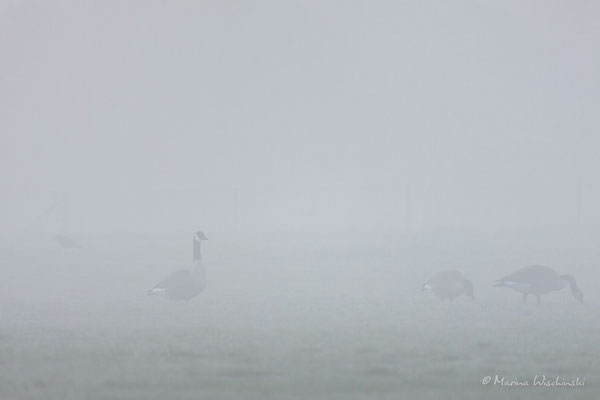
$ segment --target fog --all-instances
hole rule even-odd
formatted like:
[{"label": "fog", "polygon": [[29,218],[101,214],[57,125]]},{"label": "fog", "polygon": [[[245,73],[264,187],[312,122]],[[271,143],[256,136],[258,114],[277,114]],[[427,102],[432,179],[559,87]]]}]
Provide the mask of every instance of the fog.
[{"label": "fog", "polygon": [[[599,115],[600,65],[600,4],[592,2],[245,1],[0,1],[0,252],[2,316],[0,323],[0,398],[365,398],[508,398],[597,398],[600,364],[597,352],[600,244]],[[541,264],[574,276],[586,299],[581,306],[566,289],[542,296],[542,305],[520,304],[520,296],[507,288],[492,288],[495,280],[529,264]],[[209,238],[202,246],[207,277],[206,290],[189,302],[173,302],[144,294],[169,273],[192,266],[192,237],[200,230]],[[420,289],[438,270],[457,269],[474,284],[475,304],[461,296],[448,305]],[[480,383],[487,376],[530,381],[535,374],[587,379],[584,388],[508,388]],[[77,244],[75,249],[55,238],[57,233]]]}]

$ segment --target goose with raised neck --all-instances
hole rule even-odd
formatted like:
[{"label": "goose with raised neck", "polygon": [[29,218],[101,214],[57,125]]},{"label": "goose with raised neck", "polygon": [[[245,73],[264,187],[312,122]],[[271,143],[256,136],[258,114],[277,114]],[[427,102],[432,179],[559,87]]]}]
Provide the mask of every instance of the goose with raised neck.
[{"label": "goose with raised neck", "polygon": [[201,248],[202,241],[208,240],[203,231],[197,231],[193,237],[193,264],[191,269],[177,271],[171,274],[162,280],[146,293],[149,295],[163,295],[172,300],[189,300],[200,294],[204,289],[206,285],[205,270],[202,259]]}]

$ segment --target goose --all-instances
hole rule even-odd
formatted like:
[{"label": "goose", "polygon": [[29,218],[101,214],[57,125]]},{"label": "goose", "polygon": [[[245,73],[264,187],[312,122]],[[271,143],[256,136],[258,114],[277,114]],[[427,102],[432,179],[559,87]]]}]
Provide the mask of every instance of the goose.
[{"label": "goose", "polygon": [[206,285],[205,278],[205,271],[201,255],[201,241],[208,240],[203,232],[199,231],[194,234],[193,241],[193,265],[191,270],[180,270],[173,273],[162,280],[146,293],[149,295],[163,295],[172,300],[189,300],[195,297],[202,292]]},{"label": "goose", "polygon": [[437,273],[424,284],[422,288],[423,291],[427,290],[433,292],[441,300],[449,299],[451,301],[464,292],[469,300],[474,300],[473,287],[472,283],[467,279],[457,270],[445,270]]},{"label": "goose", "polygon": [[56,234],[55,239],[59,244],[61,246],[64,248],[81,248],[81,245],[69,236],[61,234]]},{"label": "goose", "polygon": [[568,274],[559,276],[554,270],[548,267],[539,265],[533,265],[524,267],[507,276],[497,280],[494,287],[508,287],[518,292],[523,294],[522,302],[525,302],[528,295],[531,294],[535,295],[539,305],[541,295],[545,294],[551,291],[562,290],[568,283],[572,294],[580,303],[583,303],[583,294],[577,285],[573,276]]}]

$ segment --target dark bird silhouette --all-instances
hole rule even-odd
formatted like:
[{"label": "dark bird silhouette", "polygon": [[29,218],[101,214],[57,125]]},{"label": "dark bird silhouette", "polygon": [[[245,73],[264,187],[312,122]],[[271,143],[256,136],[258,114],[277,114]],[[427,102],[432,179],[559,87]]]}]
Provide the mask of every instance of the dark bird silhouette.
[{"label": "dark bird silhouette", "polygon": [[535,265],[524,267],[496,281],[495,287],[508,287],[524,295],[521,301],[525,302],[528,295],[533,294],[537,299],[538,305],[541,301],[541,295],[545,294],[551,291],[561,290],[569,284],[572,295],[581,303],[583,303],[583,294],[577,285],[573,276],[568,274],[559,276],[553,269],[545,266]]},{"label": "dark bird silhouette", "polygon": [[193,267],[189,270],[180,270],[173,273],[165,278],[146,293],[149,295],[163,295],[172,300],[189,300],[200,294],[204,289],[206,285],[205,272],[201,254],[201,242],[207,239],[203,232],[199,231],[194,234],[193,241]]},{"label": "dark bird silhouette", "polygon": [[422,288],[423,291],[427,290],[433,292],[439,299],[443,301],[447,299],[451,301],[458,296],[464,293],[469,300],[474,300],[473,286],[471,282],[462,275],[459,271],[453,270],[445,270],[437,273],[424,284]]}]

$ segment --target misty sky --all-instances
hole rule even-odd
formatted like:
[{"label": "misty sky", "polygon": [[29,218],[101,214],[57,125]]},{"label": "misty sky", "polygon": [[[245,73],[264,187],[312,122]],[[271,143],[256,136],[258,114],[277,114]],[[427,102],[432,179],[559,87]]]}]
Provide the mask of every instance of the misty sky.
[{"label": "misty sky", "polygon": [[600,222],[599,166],[600,3],[594,2],[490,2],[194,1],[93,1],[27,2],[0,0],[0,231],[60,230],[60,218],[54,215],[38,218],[64,191],[69,191],[71,230],[80,232],[227,229],[232,226],[233,189],[239,188],[240,220],[246,229],[400,227],[406,224],[406,186],[411,185],[411,223],[418,227],[522,226],[573,222],[578,181],[582,184],[583,212],[588,223]]}]

